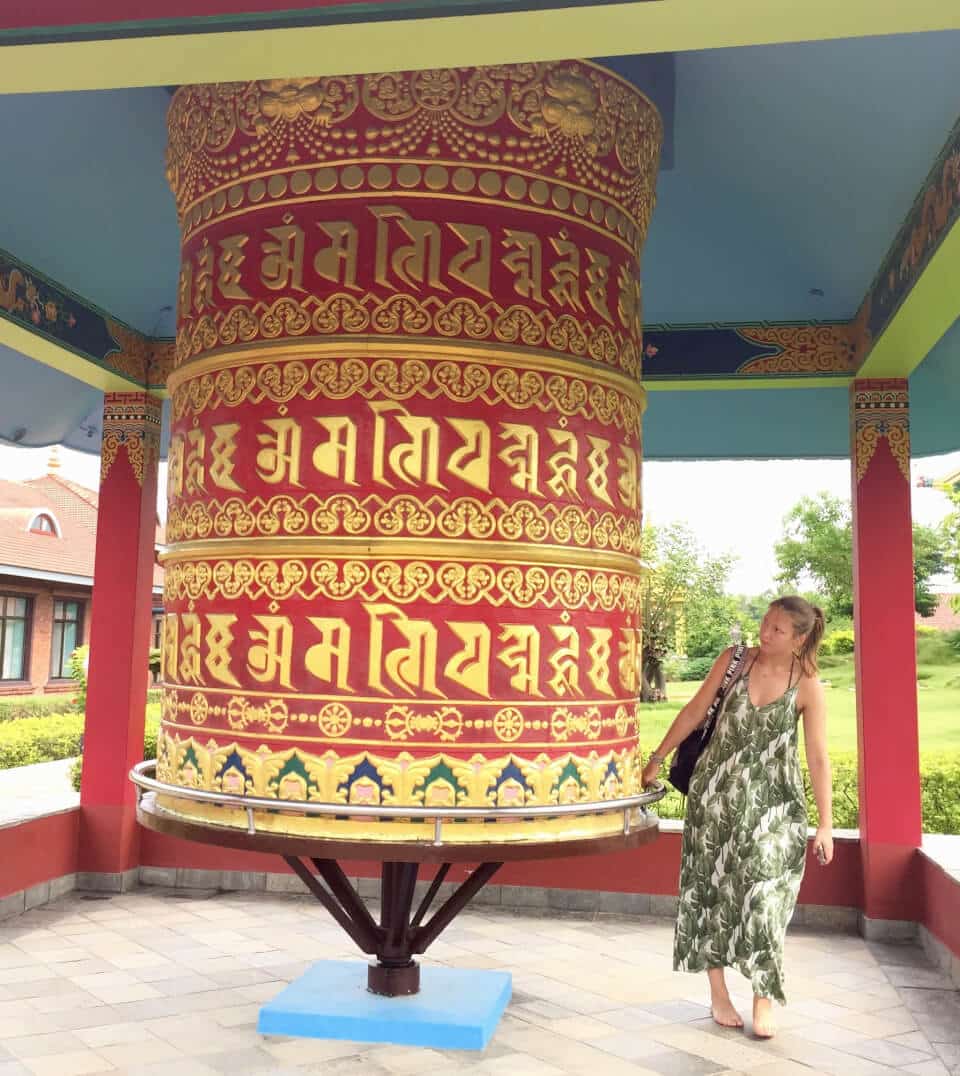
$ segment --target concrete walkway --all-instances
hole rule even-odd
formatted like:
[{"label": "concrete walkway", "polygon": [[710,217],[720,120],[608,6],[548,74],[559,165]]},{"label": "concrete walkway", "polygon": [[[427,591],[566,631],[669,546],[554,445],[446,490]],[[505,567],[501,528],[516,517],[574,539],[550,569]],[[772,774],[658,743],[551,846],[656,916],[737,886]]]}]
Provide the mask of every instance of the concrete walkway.
[{"label": "concrete walkway", "polygon": [[[440,1051],[339,1041],[263,1037],[255,1031],[258,1008],[316,960],[360,957],[319,904],[309,897],[144,888],[122,895],[76,893],[0,924],[0,1076],[83,1076],[96,1073],[126,1073],[132,1076],[208,1076],[261,1073],[275,1076],[479,1073],[494,1076],[813,1076],[881,1076],[892,1073],[944,1076],[960,1071],[960,996],[915,946],[869,944],[859,937],[806,928],[789,931],[786,963],[789,1006],[778,1013],[782,1033],[764,1043],[741,1031],[720,1029],[709,1019],[705,978],[671,971],[672,922],[663,919],[552,915],[542,918],[479,908],[464,912],[429,951],[434,961],[453,967],[506,969],[513,973],[514,995],[493,1040],[483,1053]],[[749,1015],[749,984],[734,974],[731,989],[744,1014]]]}]

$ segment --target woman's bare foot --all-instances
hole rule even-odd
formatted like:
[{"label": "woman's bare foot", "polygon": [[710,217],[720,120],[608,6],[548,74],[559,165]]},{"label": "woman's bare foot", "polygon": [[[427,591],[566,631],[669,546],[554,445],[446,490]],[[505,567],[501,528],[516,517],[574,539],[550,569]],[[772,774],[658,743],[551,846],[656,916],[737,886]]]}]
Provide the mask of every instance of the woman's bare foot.
[{"label": "woman's bare foot", "polygon": [[711,1014],[714,1022],[723,1027],[740,1028],[744,1026],[743,1019],[733,1005],[728,992],[722,968],[712,968],[708,970],[711,993]]},{"label": "woman's bare foot", "polygon": [[753,1033],[755,1037],[763,1039],[773,1038],[776,1033],[776,1025],[773,1015],[771,998],[756,996],[755,994],[753,1004]]},{"label": "woman's bare foot", "polygon": [[713,1020],[721,1027],[740,1028],[744,1027],[744,1022],[728,995],[726,998],[711,998],[711,1012]]}]

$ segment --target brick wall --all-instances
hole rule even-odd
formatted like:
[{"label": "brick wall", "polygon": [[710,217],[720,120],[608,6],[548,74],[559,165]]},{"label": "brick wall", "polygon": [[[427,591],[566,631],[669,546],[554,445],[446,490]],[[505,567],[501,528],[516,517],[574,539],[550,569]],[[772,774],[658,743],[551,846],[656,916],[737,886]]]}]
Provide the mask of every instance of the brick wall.
[{"label": "brick wall", "polygon": [[0,592],[30,597],[32,610],[29,640],[29,655],[24,679],[20,681],[0,680],[0,696],[55,693],[69,693],[75,688],[72,680],[52,680],[50,674],[54,599],[62,599],[82,602],[83,615],[82,633],[84,643],[89,641],[91,594],[90,588],[77,587],[56,583],[33,581],[28,585],[21,580],[0,576]]}]

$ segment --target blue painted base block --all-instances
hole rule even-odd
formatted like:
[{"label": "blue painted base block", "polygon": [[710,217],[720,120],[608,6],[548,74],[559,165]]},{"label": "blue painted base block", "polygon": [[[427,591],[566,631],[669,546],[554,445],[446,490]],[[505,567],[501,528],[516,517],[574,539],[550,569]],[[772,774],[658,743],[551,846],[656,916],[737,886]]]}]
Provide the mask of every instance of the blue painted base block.
[{"label": "blue painted base block", "polygon": [[427,966],[421,966],[421,990],[416,996],[387,998],[367,992],[367,964],[363,961],[320,961],[259,1010],[258,1031],[265,1034],[413,1045],[445,1049],[481,1050],[487,1045],[512,994],[512,976],[506,972]]}]

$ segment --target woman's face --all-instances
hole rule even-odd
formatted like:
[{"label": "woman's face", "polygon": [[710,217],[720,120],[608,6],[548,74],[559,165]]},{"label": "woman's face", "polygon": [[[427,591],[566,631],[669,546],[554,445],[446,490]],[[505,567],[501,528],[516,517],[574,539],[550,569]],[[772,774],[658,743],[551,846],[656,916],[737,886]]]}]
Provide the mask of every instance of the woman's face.
[{"label": "woman's face", "polygon": [[763,651],[773,657],[784,656],[792,653],[798,649],[802,641],[795,631],[792,619],[787,612],[778,607],[769,607],[761,623],[760,630],[760,646]]}]

